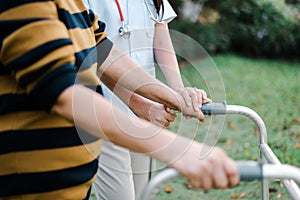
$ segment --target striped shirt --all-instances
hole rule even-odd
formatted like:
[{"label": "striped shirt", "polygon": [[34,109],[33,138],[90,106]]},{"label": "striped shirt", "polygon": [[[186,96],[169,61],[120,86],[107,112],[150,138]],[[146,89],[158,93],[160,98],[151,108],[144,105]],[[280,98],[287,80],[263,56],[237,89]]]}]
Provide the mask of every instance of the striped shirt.
[{"label": "striped shirt", "polygon": [[90,59],[84,59],[95,50],[97,44],[107,41],[104,30],[105,24],[99,21],[92,11],[86,9],[80,0],[14,0],[12,1],[0,1],[0,39],[1,43],[0,64],[0,199],[83,199],[88,198],[90,186],[94,179],[98,164],[97,158],[100,153],[101,140],[78,128],[75,128],[74,124],[56,115],[49,113],[57,98],[62,91],[79,80],[84,84],[88,86],[98,87],[100,81],[96,75],[97,65],[96,56],[89,56]]}]

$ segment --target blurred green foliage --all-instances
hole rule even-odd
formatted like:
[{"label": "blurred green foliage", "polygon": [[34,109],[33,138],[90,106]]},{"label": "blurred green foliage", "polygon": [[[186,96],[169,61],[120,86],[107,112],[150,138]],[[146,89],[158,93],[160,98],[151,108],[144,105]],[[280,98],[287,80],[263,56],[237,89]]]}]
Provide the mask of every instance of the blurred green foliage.
[{"label": "blurred green foliage", "polygon": [[[183,4],[183,0],[177,0],[171,2],[178,14],[178,19],[170,24],[170,28],[181,32],[190,36],[198,42],[211,54],[231,51],[245,54],[249,56],[263,57],[296,58],[300,52],[300,22],[299,1],[291,0],[287,3],[283,0],[228,0],[224,1],[214,0],[209,0],[204,2],[204,6],[200,13],[199,20],[193,23],[183,18],[180,9]],[[194,0],[194,2],[203,2],[203,0]]]}]

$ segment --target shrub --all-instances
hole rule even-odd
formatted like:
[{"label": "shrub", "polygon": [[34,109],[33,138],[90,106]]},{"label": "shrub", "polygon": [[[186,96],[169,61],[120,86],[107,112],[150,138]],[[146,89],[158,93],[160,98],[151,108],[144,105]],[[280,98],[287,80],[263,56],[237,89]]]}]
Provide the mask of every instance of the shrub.
[{"label": "shrub", "polygon": [[298,17],[298,10],[288,5],[282,0],[229,0],[225,1],[222,1],[219,5],[211,4],[220,11],[221,17],[219,25],[224,26],[230,36],[233,50],[238,52],[245,53],[249,55],[275,57],[282,57],[297,56],[299,53],[299,37],[300,33]]},{"label": "shrub", "polygon": [[230,39],[228,35],[222,29],[222,27],[216,26],[213,24],[207,24],[193,23],[185,21],[175,21],[170,24],[170,28],[178,31],[189,36],[195,40],[208,52],[212,54],[228,51],[230,47]]},{"label": "shrub", "polygon": [[[188,35],[189,35],[199,42],[209,53],[214,53],[226,51],[233,51],[250,55],[262,57],[296,57],[299,55],[300,43],[300,28],[299,24],[300,14],[296,4],[292,6],[285,3],[284,0],[228,0],[224,1],[214,0],[205,1],[205,6],[197,23],[184,22],[180,18],[170,24],[172,28]],[[206,20],[214,17],[216,12],[218,15],[218,19],[207,23]]]}]

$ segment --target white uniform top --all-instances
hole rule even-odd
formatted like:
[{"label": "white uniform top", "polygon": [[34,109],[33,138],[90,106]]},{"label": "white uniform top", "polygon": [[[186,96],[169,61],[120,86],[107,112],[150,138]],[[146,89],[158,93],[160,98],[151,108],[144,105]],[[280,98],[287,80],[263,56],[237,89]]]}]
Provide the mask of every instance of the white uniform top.
[{"label": "white uniform top", "polygon": [[[98,15],[100,20],[106,23],[106,31],[108,34],[108,38],[110,38],[118,48],[129,54],[131,58],[152,75],[155,76],[155,72],[153,54],[153,48],[154,28],[155,22],[150,18],[151,14],[156,18],[157,16],[156,10],[152,0],[118,0],[124,17],[124,22],[130,31],[130,37],[122,36],[119,35],[119,29],[122,25],[117,5],[115,0],[84,0],[89,3],[89,7]],[[169,22],[177,16],[167,0],[164,0],[164,14],[161,20],[164,21]],[[147,9],[146,3],[149,7]]]},{"label": "white uniform top", "polygon": [[[150,19],[151,13],[156,18],[157,16],[155,7],[152,0],[119,0],[120,5],[124,17],[124,21],[131,31],[130,37],[122,36],[119,35],[119,29],[122,25],[120,18],[120,14],[115,0],[83,0],[89,8],[93,10],[98,15],[100,20],[106,23],[106,30],[108,37],[113,41],[116,46],[124,51],[144,69],[153,76],[155,76],[155,72],[153,50],[154,26],[156,22]],[[95,193],[98,199],[137,199],[141,196],[144,187],[148,182],[149,175],[148,172],[153,170],[154,161],[151,162],[149,157],[142,154],[137,154],[106,141],[104,141],[102,146],[98,173],[94,185]],[[136,117],[130,109],[103,84],[102,85],[103,93],[105,98],[112,103],[130,114],[132,117]],[[165,8],[162,20],[170,22],[176,15],[167,0],[163,0]],[[150,14],[148,7],[151,12]]]}]

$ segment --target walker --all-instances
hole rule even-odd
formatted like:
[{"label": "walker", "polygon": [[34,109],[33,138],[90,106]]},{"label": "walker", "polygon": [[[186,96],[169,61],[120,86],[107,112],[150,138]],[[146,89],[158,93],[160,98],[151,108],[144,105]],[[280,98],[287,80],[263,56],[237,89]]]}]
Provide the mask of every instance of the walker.
[{"label": "walker", "polygon": [[[289,194],[293,200],[300,200],[300,191],[299,187],[296,182],[300,183],[300,169],[296,167],[289,165],[282,165],[267,143],[267,132],[266,127],[262,119],[256,112],[249,108],[243,106],[235,105],[226,105],[224,101],[224,103],[220,103],[204,104],[202,107],[202,112],[207,115],[218,115],[237,114],[246,116],[254,122],[258,129],[259,135],[259,141],[258,145],[259,151],[259,158],[258,162],[252,161],[236,161],[237,166],[241,177],[241,181],[247,181],[260,180],[261,184],[261,199],[265,200],[269,199],[268,183],[268,179],[280,179]],[[181,175],[174,169],[170,168],[159,173],[151,179],[149,183],[146,187],[142,196],[142,200],[150,200],[154,199],[155,194],[154,190],[161,184],[166,181],[172,178],[177,177]]]}]

